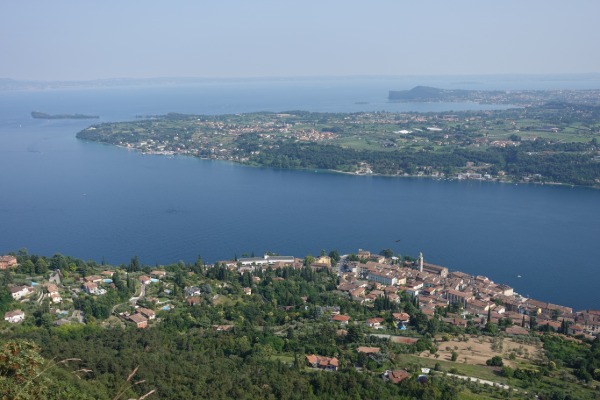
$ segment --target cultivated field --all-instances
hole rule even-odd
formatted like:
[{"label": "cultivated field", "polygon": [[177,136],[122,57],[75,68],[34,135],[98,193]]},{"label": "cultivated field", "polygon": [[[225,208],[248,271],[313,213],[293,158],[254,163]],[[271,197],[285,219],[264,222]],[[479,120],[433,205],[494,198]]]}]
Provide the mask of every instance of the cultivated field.
[{"label": "cultivated field", "polygon": [[[523,362],[527,363],[538,358],[541,350],[541,345],[535,345],[518,343],[512,339],[508,338],[496,338],[481,336],[480,337],[472,336],[465,341],[458,338],[448,341],[438,341],[438,360],[451,361],[453,352],[459,353],[455,363],[465,363],[473,365],[486,365],[486,361],[491,358],[498,355],[502,357],[504,364],[509,366],[514,367]],[[429,358],[436,358],[436,356],[424,351],[418,356]]]}]

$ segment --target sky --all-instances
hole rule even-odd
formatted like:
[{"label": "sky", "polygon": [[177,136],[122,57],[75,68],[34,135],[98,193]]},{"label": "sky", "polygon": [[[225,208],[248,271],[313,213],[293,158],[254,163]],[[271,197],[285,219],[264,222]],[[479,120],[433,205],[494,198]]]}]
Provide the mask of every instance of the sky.
[{"label": "sky", "polygon": [[32,0],[28,1],[1,1],[0,6],[0,77],[24,80],[82,80],[118,78],[189,77],[224,78],[253,77],[420,75],[546,74],[600,73],[600,32],[597,28],[600,5],[599,0],[504,0],[500,1],[482,0],[374,0],[370,1],[338,0],[253,0],[153,1],[149,0],[99,1]]}]

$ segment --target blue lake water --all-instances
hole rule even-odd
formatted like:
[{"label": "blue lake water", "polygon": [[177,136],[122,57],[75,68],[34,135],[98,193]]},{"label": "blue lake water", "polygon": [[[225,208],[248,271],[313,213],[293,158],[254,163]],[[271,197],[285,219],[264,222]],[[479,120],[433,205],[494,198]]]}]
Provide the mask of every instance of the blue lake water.
[{"label": "blue lake water", "polygon": [[[416,255],[422,250],[427,261],[510,284],[521,294],[577,308],[600,308],[600,191],[581,188],[351,176],[317,171],[292,171],[245,167],[229,163],[178,157],[147,156],[120,148],[79,141],[74,134],[96,121],[33,120],[29,112],[99,114],[102,121],[128,120],[140,115],[174,112],[207,114],[301,109],[315,111],[358,111],[362,110],[425,111],[457,110],[478,107],[472,104],[409,104],[387,103],[387,91],[430,82],[367,78],[350,80],[247,81],[208,83],[184,87],[142,87],[0,93],[0,254],[26,247],[33,253],[51,255],[56,252],[99,261],[104,257],[110,263],[127,263],[134,254],[147,264],[193,261],[199,255],[210,262],[248,253],[270,251],[297,256],[333,249],[346,253],[362,248],[377,252],[387,247],[403,255]],[[514,88],[515,82],[479,82],[481,89]],[[569,87],[567,81],[535,82],[540,87]],[[574,88],[594,87],[599,82],[570,82]]]}]

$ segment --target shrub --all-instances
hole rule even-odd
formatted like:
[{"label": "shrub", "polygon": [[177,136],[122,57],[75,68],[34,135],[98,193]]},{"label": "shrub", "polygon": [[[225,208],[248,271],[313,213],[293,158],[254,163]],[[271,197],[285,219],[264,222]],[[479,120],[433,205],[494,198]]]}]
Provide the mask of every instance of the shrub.
[{"label": "shrub", "polygon": [[490,359],[487,360],[486,363],[489,366],[503,366],[503,361],[501,357],[499,356],[495,356]]},{"label": "shrub", "polygon": [[508,378],[512,378],[514,375],[514,370],[511,368],[507,366],[504,366],[501,371],[501,375]]}]

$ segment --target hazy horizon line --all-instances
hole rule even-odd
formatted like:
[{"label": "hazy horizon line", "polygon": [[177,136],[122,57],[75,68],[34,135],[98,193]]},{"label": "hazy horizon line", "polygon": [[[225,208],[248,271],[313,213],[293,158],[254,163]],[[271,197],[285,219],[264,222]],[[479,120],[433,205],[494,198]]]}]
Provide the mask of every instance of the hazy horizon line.
[{"label": "hazy horizon line", "polygon": [[564,72],[556,73],[516,73],[512,72],[510,73],[444,74],[406,74],[400,75],[378,74],[322,75],[276,75],[227,77],[195,76],[164,76],[142,77],[128,77],[124,76],[118,77],[81,79],[47,79],[29,78],[25,79],[21,78],[0,77],[0,81],[10,81],[18,83],[76,83],[97,82],[120,81],[174,80],[203,80],[208,81],[212,80],[216,81],[255,80],[271,80],[292,79],[296,80],[313,79],[338,79],[361,78],[410,78],[414,77],[427,78],[470,77],[569,77],[596,76],[600,77],[600,72],[576,72],[568,73]]}]

